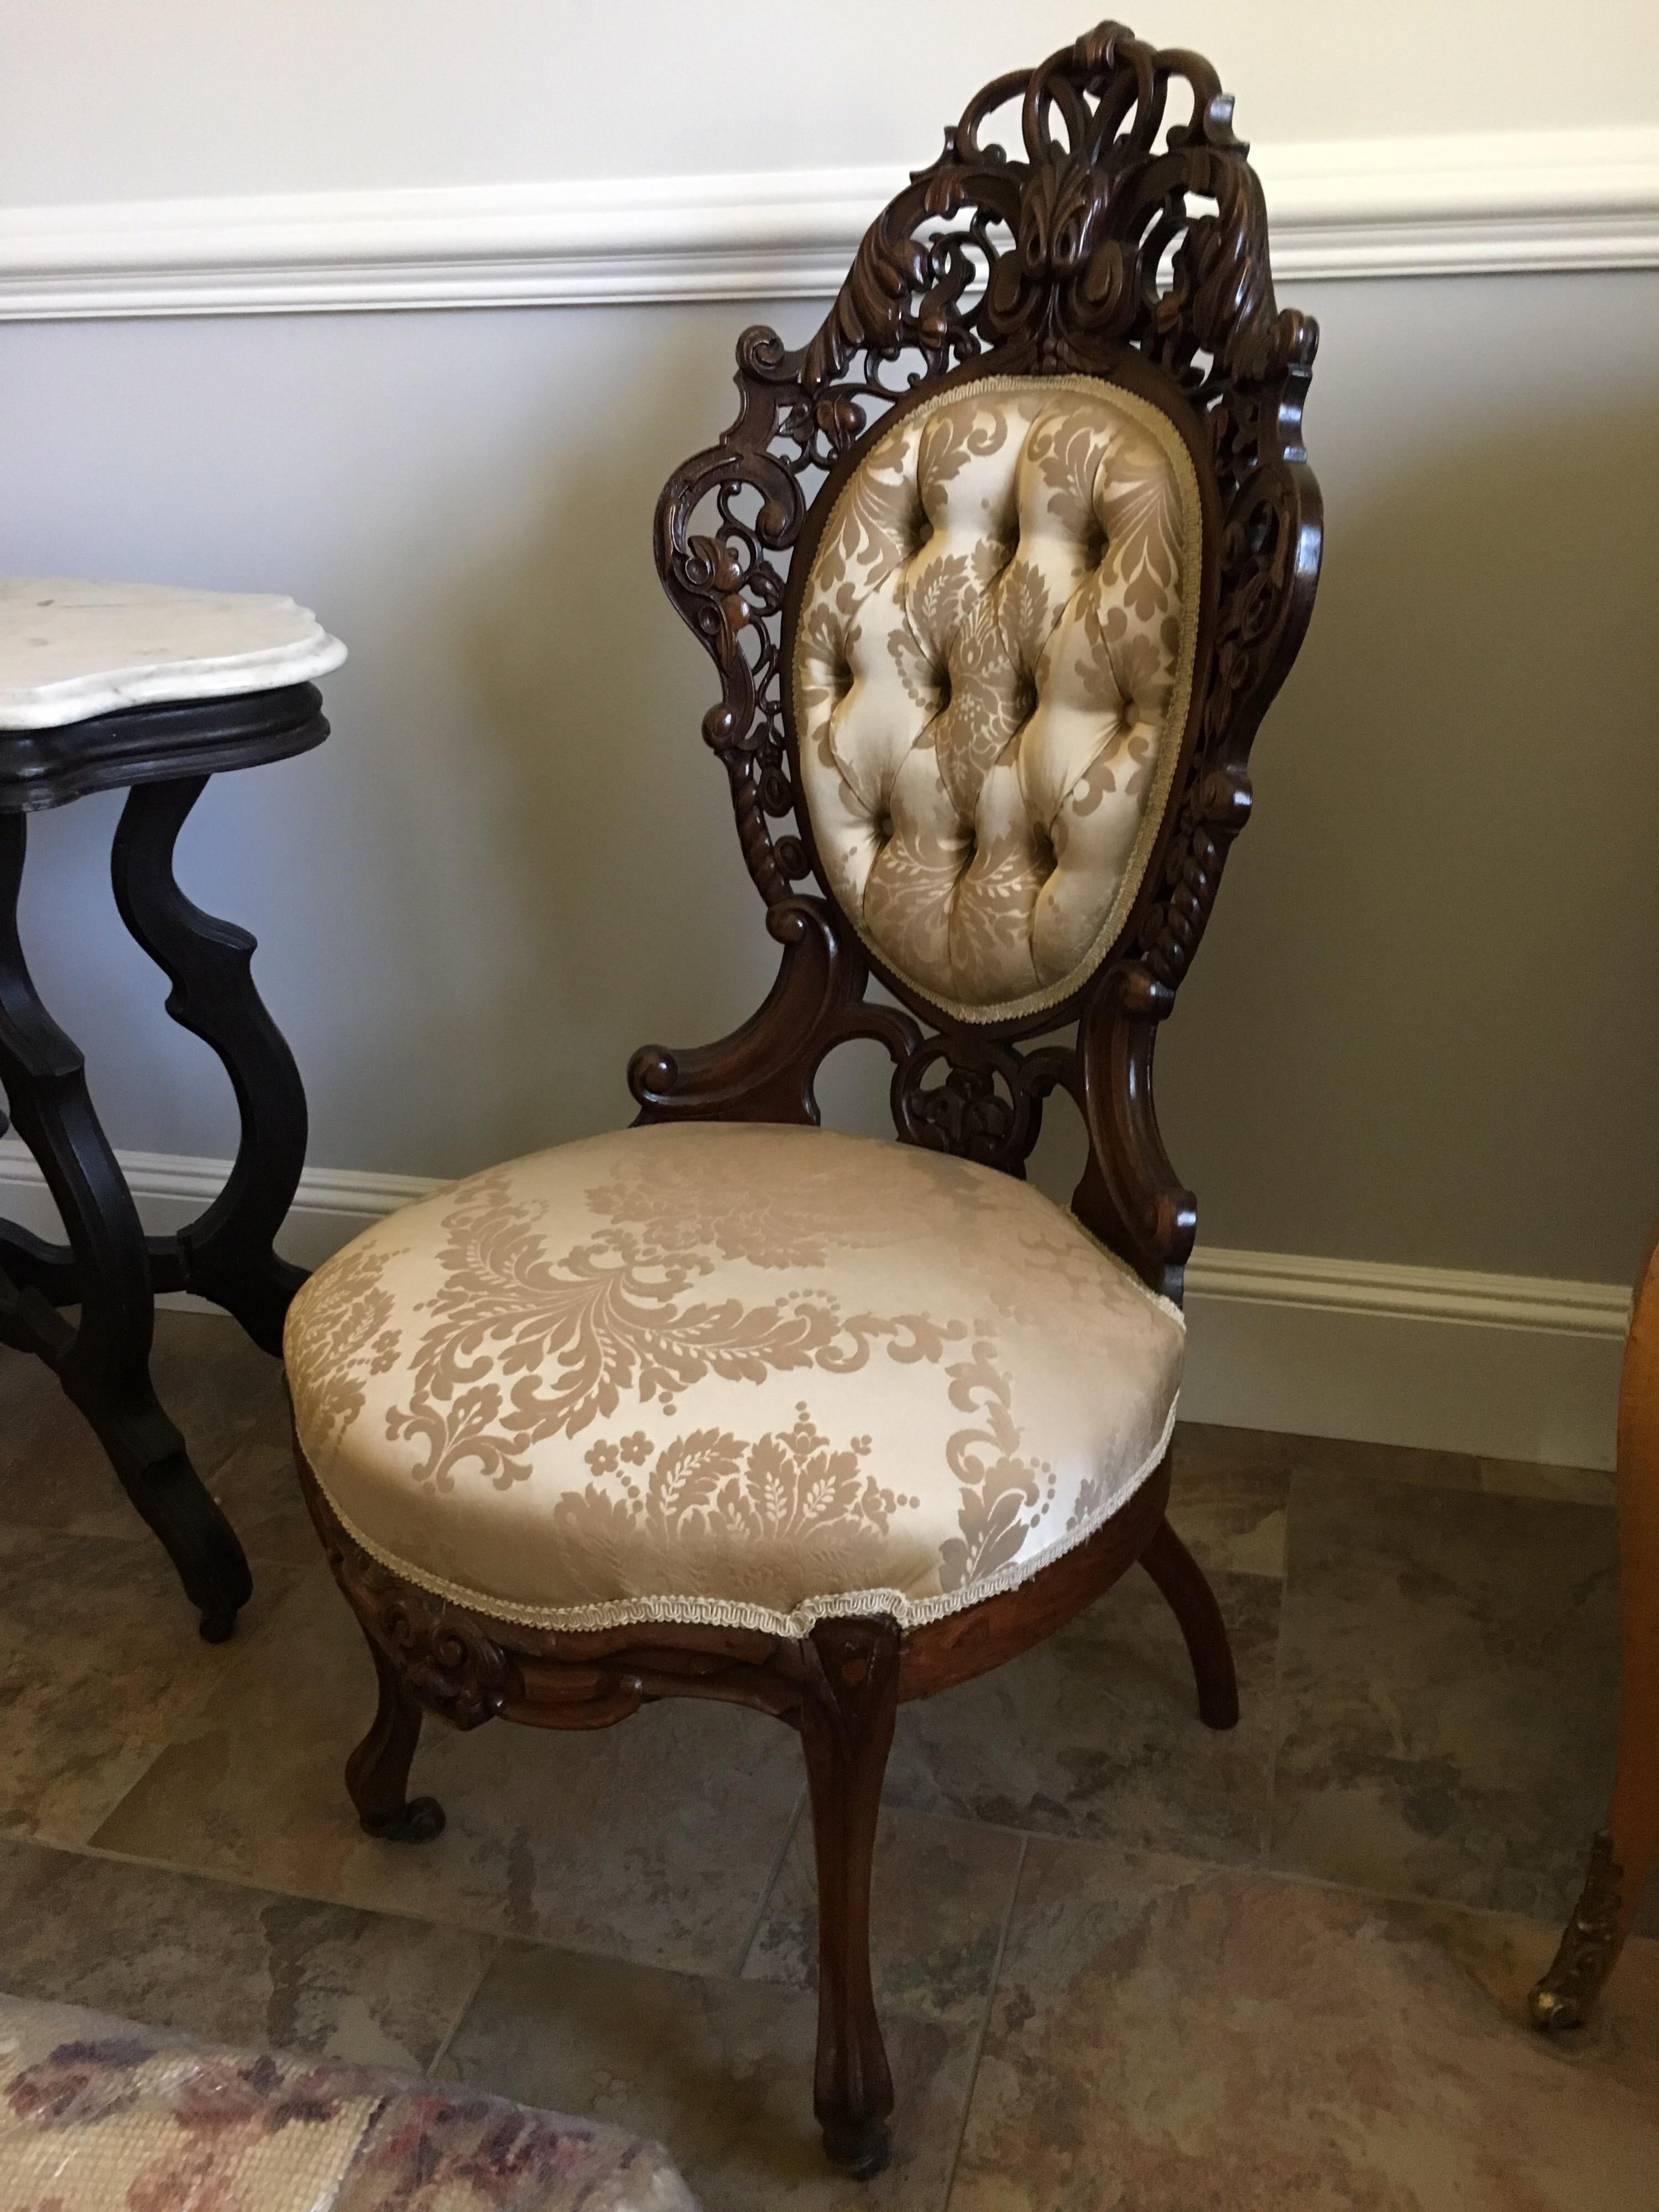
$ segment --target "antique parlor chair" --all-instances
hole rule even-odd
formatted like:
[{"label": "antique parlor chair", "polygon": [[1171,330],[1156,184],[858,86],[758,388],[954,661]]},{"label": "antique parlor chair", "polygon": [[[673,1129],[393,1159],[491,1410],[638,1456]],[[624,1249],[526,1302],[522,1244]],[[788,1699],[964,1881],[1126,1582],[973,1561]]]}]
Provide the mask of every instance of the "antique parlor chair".
[{"label": "antique parlor chair", "polygon": [[[387,1838],[435,1835],[441,1808],[405,1791],[422,1716],[594,1729],[674,1694],[748,1704],[799,1730],[810,1781],[821,1920],[816,2104],[830,2157],[860,2174],[884,2162],[892,2093],[867,1963],[872,1844],[896,1706],[1013,1658],[1141,1564],[1179,1618],[1212,1727],[1237,1719],[1232,1662],[1213,1595],[1164,1517],[1194,1208],[1161,1147],[1150,1092],[1153,1050],[1249,807],[1247,752],[1308,623],[1320,555],[1319,498],[1299,442],[1316,327],[1273,302],[1261,192],[1209,64],[1105,24],[1037,67],[998,78],[871,228],[822,329],[798,352],[762,327],[739,338],[736,422],[669,480],[656,520],[666,592],[715,659],[722,692],[702,731],[728,772],[742,849],[783,957],[766,1004],[721,1043],[634,1057],[635,1127],[494,1168],[386,1219],[319,1270],[294,1303],[286,1341],[301,1475],[332,1566],[374,1653],[380,1705],[346,1778],[364,1826]],[[897,1144],[818,1130],[812,1081],[832,1047],[875,1038],[890,1054]],[[1068,1213],[1023,1182],[1045,1100],[1060,1091],[1083,1117],[1089,1158]],[[983,141],[985,118],[1018,101],[1018,157]]]}]

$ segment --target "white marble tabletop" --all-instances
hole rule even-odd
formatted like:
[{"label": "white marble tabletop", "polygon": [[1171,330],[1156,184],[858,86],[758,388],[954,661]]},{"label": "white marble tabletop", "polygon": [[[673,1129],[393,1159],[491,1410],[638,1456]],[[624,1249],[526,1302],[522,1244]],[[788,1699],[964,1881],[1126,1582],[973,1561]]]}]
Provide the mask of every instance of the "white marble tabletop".
[{"label": "white marble tabletop", "polygon": [[71,579],[0,577],[0,731],[57,727],[129,707],[224,696],[310,681],[338,666],[347,656],[345,646],[323,630],[312,613],[287,597]]}]

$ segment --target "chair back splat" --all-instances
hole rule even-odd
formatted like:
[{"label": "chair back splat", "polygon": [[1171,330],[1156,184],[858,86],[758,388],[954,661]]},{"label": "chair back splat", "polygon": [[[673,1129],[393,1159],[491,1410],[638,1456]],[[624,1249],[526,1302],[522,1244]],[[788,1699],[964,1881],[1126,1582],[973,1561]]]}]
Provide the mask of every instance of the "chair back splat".
[{"label": "chair back splat", "polygon": [[[738,416],[718,442],[673,473],[657,508],[656,558],[668,594],[716,663],[721,693],[702,727],[728,774],[742,851],[784,957],[766,1005],[727,1040],[690,1052],[645,1048],[629,1070],[642,1122],[688,1117],[815,1122],[814,1073],[838,1042],[874,1037],[893,1059],[892,1108],[901,1138],[1023,1176],[1050,1093],[1072,1095],[1090,1140],[1073,1210],[1158,1291],[1179,1300],[1196,1210],[1162,1147],[1151,1097],[1154,1041],[1208,920],[1228,848],[1249,812],[1249,748],[1309,623],[1321,555],[1321,501],[1300,439],[1317,326],[1274,301],[1261,190],[1210,64],[1105,23],[1032,70],[1000,76],[973,100],[939,154],[876,218],[821,329],[799,350],[757,325],[738,342]],[[986,138],[989,118],[1017,106],[1020,155]],[[873,976],[900,1004],[871,1002]]]}]

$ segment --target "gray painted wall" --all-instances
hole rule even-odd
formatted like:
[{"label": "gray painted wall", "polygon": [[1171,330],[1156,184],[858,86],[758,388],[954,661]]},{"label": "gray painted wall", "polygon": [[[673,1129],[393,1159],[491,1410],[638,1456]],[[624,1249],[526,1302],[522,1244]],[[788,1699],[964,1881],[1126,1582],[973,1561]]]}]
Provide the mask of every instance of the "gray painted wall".
[{"label": "gray painted wall", "polygon": [[[1099,17],[1083,0],[841,0],[831,18],[800,0],[725,0],[716,15],[679,0],[8,0],[0,100],[0,201],[24,204],[767,169],[927,160],[975,87],[1069,43]],[[1578,0],[1569,22],[1545,0],[1393,0],[1387,9],[1262,0],[1145,0],[1131,12],[1143,38],[1211,56],[1237,101],[1241,129],[1256,145],[1398,136],[1651,124],[1659,61],[1659,16],[1648,0]]]},{"label": "gray painted wall", "polygon": [[[711,675],[655,585],[649,519],[662,477],[729,418],[731,341],[755,309],[676,307],[11,326],[2,334],[0,566],[294,591],[351,644],[353,659],[326,687],[336,735],[321,753],[212,787],[180,848],[187,889],[259,933],[258,975],[308,1077],[316,1164],[439,1175],[614,1123],[627,1112],[623,1065],[640,1041],[700,1042],[746,1014],[773,967],[729,827],[722,776],[697,735]],[[1170,1151],[1199,1193],[1206,1242],[1602,1280],[1630,1274],[1659,1188],[1659,909],[1653,856],[1659,848],[1659,275],[1382,281],[1294,288],[1326,327],[1308,431],[1329,517],[1325,578],[1309,645],[1256,749],[1258,805],[1159,1067]],[[229,1100],[204,1050],[165,1023],[161,979],[120,935],[104,871],[116,801],[100,799],[37,823],[24,922],[42,989],[89,1049],[97,1096],[118,1145],[212,1156],[232,1146]],[[853,1067],[827,1085],[836,1119],[859,1119]],[[798,337],[817,312],[797,302],[771,318]],[[1063,1185],[1069,1143],[1056,1137],[1047,1176]]]}]

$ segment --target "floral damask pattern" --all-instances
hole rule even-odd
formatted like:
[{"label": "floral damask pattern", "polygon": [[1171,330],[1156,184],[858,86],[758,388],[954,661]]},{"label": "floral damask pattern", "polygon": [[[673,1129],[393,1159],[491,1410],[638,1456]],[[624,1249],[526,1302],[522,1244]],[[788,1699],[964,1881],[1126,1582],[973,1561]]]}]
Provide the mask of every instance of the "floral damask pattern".
[{"label": "floral damask pattern", "polygon": [[805,799],[828,879],[867,943],[913,984],[961,1016],[988,1019],[1060,1002],[1091,973],[1126,919],[1162,818],[1190,695],[1197,595],[1187,588],[1200,537],[1196,475],[1174,426],[1143,400],[1095,379],[992,380],[942,393],[878,437],[849,480],[816,549],[794,638],[794,703]]},{"label": "floral damask pattern", "polygon": [[386,1372],[396,1360],[402,1331],[390,1326],[396,1307],[392,1295],[380,1282],[392,1252],[378,1245],[373,1249],[352,1247],[330,1267],[310,1276],[296,1295],[290,1310],[294,1326],[303,1332],[316,1352],[301,1374],[290,1376],[298,1419],[307,1436],[320,1440],[325,1449],[361,1416],[368,1377]]},{"label": "floral damask pattern", "polygon": [[902,1232],[880,1191],[866,1187],[849,1191],[831,1171],[816,1179],[804,1176],[781,1188],[757,1183],[746,1148],[738,1143],[700,1154],[696,1176],[675,1177],[652,1171],[650,1161],[629,1156],[624,1167],[586,1193],[592,1212],[622,1227],[638,1231],[649,1244],[661,1250],[700,1255],[712,1249],[727,1260],[745,1260],[767,1271],[823,1267],[831,1249],[887,1243]]},{"label": "floral damask pattern", "polygon": [[605,1626],[638,1606],[695,1601],[698,1618],[764,1618],[798,1633],[800,1615],[848,1593],[890,1593],[895,1610],[962,1602],[1041,1558],[1082,1481],[1103,1471],[1115,1499],[1155,1464],[1179,1379],[1180,1319],[1036,1193],[966,1160],[810,1129],[693,1123],[625,1132],[509,1164],[390,1219],[320,1270],[293,1310],[287,1346],[301,1448],[349,1528],[390,1565],[445,1594],[560,1626]]},{"label": "floral damask pattern", "polygon": [[675,1437],[657,1452],[643,1431],[590,1447],[585,1460],[597,1479],[560,1497],[553,1516],[559,1528],[584,1547],[594,1563],[596,1582],[611,1595],[623,1596],[641,1553],[655,1553],[655,1587],[666,1593],[696,1594],[714,1575],[744,1599],[761,1590],[772,1605],[797,1605],[817,1593],[828,1570],[854,1588],[882,1583],[894,1514],[922,1501],[884,1486],[867,1469],[872,1437],[856,1435],[840,1449],[819,1431],[803,1401],[790,1427],[748,1441],[712,1427]]},{"label": "floral damask pattern", "polygon": [[945,1457],[962,1487],[961,1536],[949,1540],[941,1550],[941,1578],[945,1589],[959,1590],[984,1581],[1017,1559],[1036,1524],[1048,1514],[1055,1491],[1052,1470],[1044,1463],[1031,1463],[1020,1456],[1021,1432],[1012,1418],[1011,1383],[994,1363],[994,1342],[975,1342],[969,1360],[950,1367],[951,1405],[978,1418],[975,1424],[956,1431],[946,1439]]},{"label": "floral damask pattern", "polygon": [[[514,1200],[511,1169],[500,1169],[462,1186],[443,1222],[442,1283],[428,1305],[436,1316],[414,1352],[410,1397],[386,1414],[387,1437],[418,1444],[411,1477],[446,1491],[466,1466],[501,1488],[530,1478],[529,1448],[615,1414],[626,1392],[672,1414],[679,1394],[709,1377],[736,1383],[813,1365],[846,1374],[861,1366],[881,1340],[895,1360],[937,1359],[960,1323],[941,1328],[924,1314],[843,1316],[833,1298],[791,1291],[751,1307],[730,1297],[703,1301],[689,1293],[715,1266],[704,1247],[734,1242],[750,1259],[757,1233],[769,1265],[788,1265],[787,1252],[805,1242],[800,1200],[784,1209],[770,1238],[762,1220],[745,1232],[719,1225],[719,1192],[689,1206],[665,1196],[658,1208],[644,1206],[647,1232],[617,1225],[552,1259],[536,1226],[539,1207]],[[588,1204],[601,1213],[628,1200],[613,1185],[588,1193]]]}]

